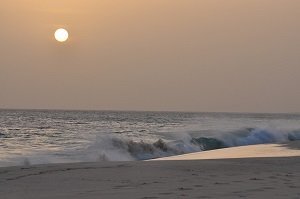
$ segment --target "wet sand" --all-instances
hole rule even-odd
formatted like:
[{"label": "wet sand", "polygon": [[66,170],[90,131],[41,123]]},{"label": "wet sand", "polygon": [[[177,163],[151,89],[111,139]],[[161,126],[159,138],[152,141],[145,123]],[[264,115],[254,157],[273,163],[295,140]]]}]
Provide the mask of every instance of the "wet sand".
[{"label": "wet sand", "polygon": [[[184,160],[164,161],[116,162],[110,162],[88,163],[43,165],[27,167],[18,167],[0,168],[0,199],[20,199],[73,199],[86,198],[90,199],[107,198],[138,198],[142,199],[167,198],[271,198],[300,198],[300,157],[286,157],[240,158],[233,159],[193,160],[186,158]],[[287,152],[299,150],[299,141],[287,144],[282,144],[280,147]],[[217,153],[215,151],[211,151],[206,154],[213,153]]]},{"label": "wet sand", "polygon": [[268,144],[254,145],[235,147],[215,150],[186,154],[182,155],[156,159],[157,160],[189,160],[222,159],[246,158],[272,157],[295,157],[300,156],[300,141],[295,141],[291,142],[279,144]]}]

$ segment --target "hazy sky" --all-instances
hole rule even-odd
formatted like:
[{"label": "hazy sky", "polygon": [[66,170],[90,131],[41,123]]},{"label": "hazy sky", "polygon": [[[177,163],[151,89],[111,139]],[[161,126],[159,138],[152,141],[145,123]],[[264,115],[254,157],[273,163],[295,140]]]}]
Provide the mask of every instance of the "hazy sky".
[{"label": "hazy sky", "polygon": [[[0,0],[0,108],[84,109],[135,110],[148,110],[254,112],[300,112],[300,0],[83,0]],[[65,27],[70,32],[70,40],[62,44],[55,41],[53,36],[55,29]]]}]

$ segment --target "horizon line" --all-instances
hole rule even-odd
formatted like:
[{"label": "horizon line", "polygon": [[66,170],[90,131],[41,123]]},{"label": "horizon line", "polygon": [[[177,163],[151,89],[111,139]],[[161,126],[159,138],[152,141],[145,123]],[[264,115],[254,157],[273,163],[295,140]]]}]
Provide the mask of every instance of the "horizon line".
[{"label": "horizon line", "polygon": [[155,112],[160,113],[158,112],[173,113],[214,113],[233,114],[300,114],[300,112],[250,112],[244,111],[246,112],[238,111],[202,111],[174,110],[133,110],[127,109],[129,110],[105,109],[73,109],[65,108],[67,109],[59,108],[0,108],[0,111],[71,111],[92,112],[92,111],[97,112],[145,112]]}]

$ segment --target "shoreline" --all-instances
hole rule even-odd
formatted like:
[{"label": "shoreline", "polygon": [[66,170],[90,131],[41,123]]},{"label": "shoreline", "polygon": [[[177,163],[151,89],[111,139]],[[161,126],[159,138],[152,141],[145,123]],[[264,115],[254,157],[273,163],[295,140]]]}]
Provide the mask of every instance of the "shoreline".
[{"label": "shoreline", "polygon": [[[77,199],[85,198],[89,199],[104,198],[112,199],[123,198],[155,199],[156,198],[242,198],[300,198],[300,175],[299,171],[300,165],[300,156],[298,157],[267,157],[224,159],[199,160],[185,158],[181,158],[171,161],[167,160],[169,157],[164,160],[123,162],[112,162],[78,163],[23,166],[0,168],[0,191],[1,199],[16,199],[20,198],[29,199]],[[284,152],[299,151],[300,141],[295,141],[280,147]],[[234,147],[225,149],[215,150],[219,153],[223,150],[223,152],[229,149],[239,149]],[[259,145],[253,145],[250,147],[259,147]],[[216,153],[213,151],[207,151],[207,153]],[[181,155],[189,157],[191,154]]]}]

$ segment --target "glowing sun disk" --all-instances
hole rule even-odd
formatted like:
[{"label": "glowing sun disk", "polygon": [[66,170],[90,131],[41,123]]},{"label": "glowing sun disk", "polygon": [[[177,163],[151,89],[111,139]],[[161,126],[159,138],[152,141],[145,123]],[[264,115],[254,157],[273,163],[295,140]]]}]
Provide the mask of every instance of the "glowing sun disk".
[{"label": "glowing sun disk", "polygon": [[68,40],[69,35],[68,31],[62,28],[56,30],[54,35],[56,40],[60,42],[64,42]]}]

